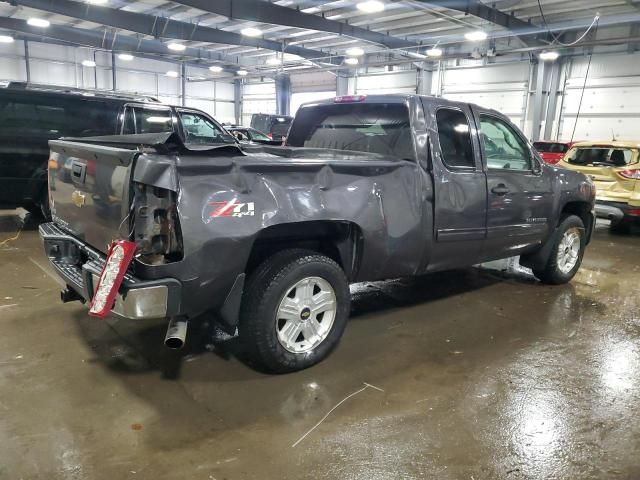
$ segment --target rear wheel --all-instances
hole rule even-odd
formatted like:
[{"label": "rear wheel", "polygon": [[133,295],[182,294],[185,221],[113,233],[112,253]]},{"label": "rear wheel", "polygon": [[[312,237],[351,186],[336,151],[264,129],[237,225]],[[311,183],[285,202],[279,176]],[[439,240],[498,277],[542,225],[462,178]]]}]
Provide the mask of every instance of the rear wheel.
[{"label": "rear wheel", "polygon": [[585,249],[585,230],[584,225],[581,219],[574,215],[570,215],[564,217],[558,226],[552,249],[547,264],[543,269],[533,269],[534,275],[544,283],[555,284],[559,284],[566,283],[572,279],[580,267]]},{"label": "rear wheel", "polygon": [[617,234],[626,234],[630,233],[631,229],[631,221],[627,218],[623,218],[623,219],[615,223],[612,222],[610,226],[610,232]]},{"label": "rear wheel", "polygon": [[249,278],[245,288],[239,326],[239,336],[254,361],[262,368],[277,373],[289,372],[304,369],[324,359],[337,344],[344,330],[350,309],[350,296],[347,279],[339,265],[330,258],[309,250],[293,249],[279,252],[261,264]]}]

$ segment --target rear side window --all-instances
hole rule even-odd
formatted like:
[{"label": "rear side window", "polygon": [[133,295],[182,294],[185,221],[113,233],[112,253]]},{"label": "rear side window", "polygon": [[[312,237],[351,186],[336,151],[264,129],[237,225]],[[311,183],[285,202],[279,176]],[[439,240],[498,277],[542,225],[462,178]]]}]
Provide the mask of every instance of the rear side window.
[{"label": "rear side window", "polygon": [[57,138],[63,136],[86,136],[111,135],[116,133],[116,128],[118,105],[108,102],[83,98],[69,98],[32,95],[34,96],[13,98],[0,103],[0,128],[5,135],[29,136],[40,136],[48,138]]},{"label": "rear side window", "polygon": [[287,144],[296,147],[322,148],[365,152],[411,160],[415,160],[408,108],[403,104],[333,104],[317,106],[302,107],[298,112],[289,132]]},{"label": "rear side window", "polygon": [[124,129],[123,134],[162,133],[174,131],[173,126],[172,114],[170,109],[156,109],[136,107],[128,107],[125,119]]},{"label": "rear side window", "polygon": [[533,146],[538,152],[549,153],[557,153],[562,154],[567,152],[568,148],[567,144],[562,143],[544,142],[534,142]]},{"label": "rear side window", "polygon": [[570,151],[566,158],[566,162],[577,165],[603,166],[608,167],[623,167],[633,163],[638,163],[634,160],[634,151],[631,149],[602,147],[594,147],[592,148],[575,148]]},{"label": "rear side window", "polygon": [[438,137],[443,161],[446,166],[454,168],[469,167],[475,167],[469,122],[465,114],[458,110],[442,108],[437,111],[436,116],[438,131]]}]

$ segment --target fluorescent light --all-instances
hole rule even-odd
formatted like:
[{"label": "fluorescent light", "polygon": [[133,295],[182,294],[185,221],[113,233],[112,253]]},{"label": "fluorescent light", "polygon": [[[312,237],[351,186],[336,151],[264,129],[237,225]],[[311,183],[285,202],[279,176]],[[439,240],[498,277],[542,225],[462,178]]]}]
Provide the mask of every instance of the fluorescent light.
[{"label": "fluorescent light", "polygon": [[107,0],[86,0],[86,2],[90,4],[101,5],[107,3]]},{"label": "fluorescent light", "polygon": [[246,36],[253,37],[257,37],[261,36],[263,32],[259,29],[252,27],[248,27],[241,30],[241,34]]},{"label": "fluorescent light", "polygon": [[558,59],[559,57],[559,53],[555,51],[543,51],[543,52],[539,54],[539,58],[544,61],[554,61]]},{"label": "fluorescent light", "polygon": [[46,28],[50,26],[50,22],[48,20],[39,18],[30,18],[27,20],[27,24],[31,26],[42,28]]},{"label": "fluorescent light", "polygon": [[443,50],[439,48],[435,47],[426,51],[426,55],[429,57],[438,57],[442,56],[443,52]]},{"label": "fluorescent light", "polygon": [[172,42],[173,43],[168,43],[167,46],[168,49],[174,51],[184,51],[186,48],[185,44]]},{"label": "fluorescent light", "polygon": [[119,59],[125,61],[132,61],[134,58],[134,56],[130,54],[124,53],[122,53],[118,55],[118,57]]},{"label": "fluorescent light", "polygon": [[362,11],[366,13],[373,13],[380,12],[385,10],[385,5],[381,1],[375,0],[367,0],[357,4],[357,8]]},{"label": "fluorescent light", "polygon": [[356,65],[359,63],[357,58],[351,57],[344,59],[344,63],[350,65]]},{"label": "fluorescent light", "polygon": [[353,47],[346,50],[346,55],[354,57],[361,56],[364,54],[364,50],[361,48],[357,47]]},{"label": "fluorescent light", "polygon": [[219,73],[223,71],[223,67],[216,65],[212,65],[214,66],[210,66],[209,69],[210,71],[215,73]]},{"label": "fluorescent light", "polygon": [[486,40],[488,36],[486,32],[479,30],[478,31],[468,32],[464,35],[467,40],[472,41],[481,41]]},{"label": "fluorescent light", "polygon": [[237,73],[237,75],[242,76],[246,76],[248,73],[248,71],[246,70],[239,70],[235,73]]},{"label": "fluorescent light", "polygon": [[92,67],[90,68],[96,67],[96,62],[92,60],[84,60],[81,62],[84,67]]},{"label": "fluorescent light", "polygon": [[177,71],[176,71],[171,70],[166,72],[166,76],[174,78],[178,77],[179,75]]},{"label": "fluorescent light", "polygon": [[14,38],[10,36],[4,35],[0,35],[0,43],[10,43],[14,42]]},{"label": "fluorescent light", "polygon": [[282,60],[276,57],[271,57],[266,60],[266,64],[268,65],[277,66],[282,64]]}]

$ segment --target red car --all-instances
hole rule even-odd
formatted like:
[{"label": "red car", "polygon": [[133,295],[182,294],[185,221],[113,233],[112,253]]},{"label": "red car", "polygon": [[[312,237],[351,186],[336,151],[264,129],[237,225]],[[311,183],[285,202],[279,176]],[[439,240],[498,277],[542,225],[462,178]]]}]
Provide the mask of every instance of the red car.
[{"label": "red car", "polygon": [[575,142],[547,141],[538,141],[533,143],[534,147],[540,154],[545,163],[552,164],[558,163]]}]

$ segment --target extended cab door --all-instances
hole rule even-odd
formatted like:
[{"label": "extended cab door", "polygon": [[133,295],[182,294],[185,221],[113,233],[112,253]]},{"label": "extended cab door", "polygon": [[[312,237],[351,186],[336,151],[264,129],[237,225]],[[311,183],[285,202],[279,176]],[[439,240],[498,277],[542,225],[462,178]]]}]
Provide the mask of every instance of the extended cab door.
[{"label": "extended cab door", "polygon": [[480,150],[472,112],[468,106],[433,98],[422,98],[425,109],[428,113],[431,150],[431,168],[434,181],[434,231],[435,239],[433,251],[430,257],[429,268],[434,270],[474,264],[479,261],[486,232],[487,184],[480,157]]},{"label": "extended cab door", "polygon": [[545,240],[549,232],[552,206],[551,175],[544,175],[544,170],[529,144],[519,130],[505,117],[494,111],[487,110],[473,106],[479,133],[482,155],[486,170],[488,191],[487,234],[483,254],[483,260],[502,258],[523,253]]}]

